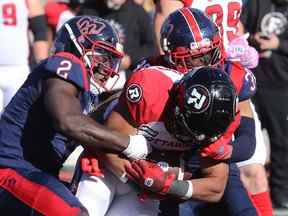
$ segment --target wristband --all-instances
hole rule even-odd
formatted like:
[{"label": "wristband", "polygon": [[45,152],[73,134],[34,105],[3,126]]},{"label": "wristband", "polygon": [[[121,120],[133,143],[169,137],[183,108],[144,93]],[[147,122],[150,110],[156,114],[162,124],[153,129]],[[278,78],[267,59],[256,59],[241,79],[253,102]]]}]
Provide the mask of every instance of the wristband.
[{"label": "wristband", "polygon": [[179,171],[178,175],[177,180],[183,180],[184,178],[184,173],[180,167],[179,169]]},{"label": "wristband", "polygon": [[185,181],[187,182],[189,186],[188,185],[188,189],[186,193],[182,198],[182,199],[187,200],[191,198],[193,194],[193,185],[191,180],[189,181]]},{"label": "wristband", "polygon": [[124,183],[127,183],[128,182],[128,178],[126,173],[123,173],[119,178],[120,181]]},{"label": "wristband", "polygon": [[151,152],[151,148],[147,141],[143,135],[131,135],[129,136],[130,138],[129,143],[127,147],[122,153],[127,157],[134,160],[145,159],[147,155]]},{"label": "wristband", "polygon": [[167,194],[172,196],[175,197],[185,200],[187,200],[191,198],[193,193],[193,185],[191,181],[187,181],[175,180],[172,184],[167,193]]}]

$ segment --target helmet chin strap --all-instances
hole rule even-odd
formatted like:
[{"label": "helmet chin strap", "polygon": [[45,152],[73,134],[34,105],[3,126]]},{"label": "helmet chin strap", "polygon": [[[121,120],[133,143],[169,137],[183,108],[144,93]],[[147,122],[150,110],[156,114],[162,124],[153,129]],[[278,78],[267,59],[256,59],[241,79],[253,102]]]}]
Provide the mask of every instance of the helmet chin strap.
[{"label": "helmet chin strap", "polygon": [[96,82],[94,81],[92,77],[90,79],[90,91],[93,93],[91,94],[98,95],[106,91],[106,89],[104,88]]}]

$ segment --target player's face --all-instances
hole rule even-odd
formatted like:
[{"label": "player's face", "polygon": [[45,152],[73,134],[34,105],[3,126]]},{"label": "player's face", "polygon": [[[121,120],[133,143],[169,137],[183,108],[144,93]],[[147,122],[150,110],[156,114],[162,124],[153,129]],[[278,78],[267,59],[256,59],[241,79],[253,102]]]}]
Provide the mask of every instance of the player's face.
[{"label": "player's face", "polygon": [[102,84],[105,84],[108,79],[118,74],[118,73],[121,57],[115,53],[111,52],[110,51],[100,47],[97,47],[93,49],[93,51],[87,53],[87,55],[91,63],[91,66],[90,73],[95,82]]},{"label": "player's face", "polygon": [[208,49],[194,50],[186,48],[177,48],[171,55],[171,60],[174,64],[175,65],[177,70],[183,73],[185,73],[192,69],[195,69],[201,67],[207,66],[211,66],[211,65],[213,61],[213,57],[215,56],[215,49]]}]

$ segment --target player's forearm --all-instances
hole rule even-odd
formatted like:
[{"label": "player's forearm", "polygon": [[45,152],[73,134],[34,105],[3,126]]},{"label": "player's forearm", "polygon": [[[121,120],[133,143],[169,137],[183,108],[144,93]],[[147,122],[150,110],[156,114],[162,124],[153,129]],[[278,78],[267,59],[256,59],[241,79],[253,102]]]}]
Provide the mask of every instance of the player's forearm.
[{"label": "player's forearm", "polygon": [[68,115],[61,118],[61,122],[58,126],[59,130],[63,132],[65,135],[82,144],[83,147],[92,153],[94,152],[96,153],[100,151],[109,152],[120,153],[131,159],[141,159],[146,158],[147,154],[151,151],[150,147],[143,135],[124,135],[120,133],[103,126],[99,124],[89,117],[84,115]]},{"label": "player's forearm", "polygon": [[223,195],[225,187],[226,182],[220,181],[216,177],[215,179],[211,178],[203,178],[199,179],[196,179],[184,181],[180,181],[178,180],[174,181],[171,187],[168,192],[168,194],[174,197],[186,200],[193,199],[206,202],[218,202],[221,198]]},{"label": "player's forearm", "polygon": [[214,177],[216,178],[210,177],[212,178],[203,178],[191,180],[191,181],[193,185],[193,193],[191,198],[197,200],[208,202],[218,202],[222,197],[224,193],[226,183],[226,179],[223,177],[224,178],[220,178]]},{"label": "player's forearm", "polygon": [[[215,166],[219,170],[215,172],[215,170],[211,172],[207,167],[208,171],[203,177],[187,180],[178,180],[174,181],[169,190],[168,194],[174,197],[186,200],[192,199],[207,202],[218,202],[223,195],[228,177],[228,165],[223,163]],[[214,169],[216,168],[211,168]]]},{"label": "player's forearm", "polygon": [[37,63],[42,60],[48,57],[48,53],[49,47],[48,41],[36,41],[35,43],[34,41],[33,47],[33,51],[35,58],[35,59]]},{"label": "player's forearm", "polygon": [[88,148],[90,150],[97,151],[101,150],[102,151],[107,151],[107,150],[118,153],[126,149],[129,143],[129,136],[126,136],[111,130],[109,130],[105,127],[99,124],[89,117],[84,115],[74,115],[72,116],[66,116],[66,119],[63,118],[61,124],[59,124],[59,129],[66,135],[78,142],[82,144],[84,148]]}]

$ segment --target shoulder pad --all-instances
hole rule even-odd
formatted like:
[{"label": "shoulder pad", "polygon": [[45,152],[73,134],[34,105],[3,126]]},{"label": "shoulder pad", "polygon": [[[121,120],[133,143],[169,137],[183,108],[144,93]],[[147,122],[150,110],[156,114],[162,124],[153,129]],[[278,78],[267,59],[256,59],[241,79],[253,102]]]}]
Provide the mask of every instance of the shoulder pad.
[{"label": "shoulder pad", "polygon": [[144,68],[134,72],[127,81],[125,85],[122,93],[120,97],[119,103],[120,107],[122,106],[127,107],[132,119],[137,126],[150,122],[155,121],[159,121],[166,104],[169,95],[169,91],[172,87],[174,82],[180,79],[182,75],[175,71],[162,67],[150,67]]},{"label": "shoulder pad", "polygon": [[163,65],[161,66],[166,66],[165,62],[163,60],[163,56],[159,55],[161,56],[155,56],[144,58],[143,58],[137,62],[135,69],[136,70],[140,70],[138,69],[145,68],[154,66]]},{"label": "shoulder pad", "polygon": [[248,99],[252,97],[255,93],[256,89],[256,80],[253,74],[250,70],[243,67],[240,63],[241,62],[226,62],[225,67],[225,72],[227,72],[230,76],[230,77],[234,84],[238,93],[239,101],[243,101]]},{"label": "shoulder pad", "polygon": [[255,94],[256,90],[256,79],[252,71],[247,68],[245,68],[246,73],[245,74],[243,83],[242,88],[239,94],[239,101],[241,101],[246,100],[250,98]]},{"label": "shoulder pad", "polygon": [[80,89],[89,90],[89,88],[88,75],[84,65],[79,59],[71,54],[62,52],[52,56],[47,59],[45,66],[44,66],[47,73],[58,76],[74,84],[80,88]]}]

